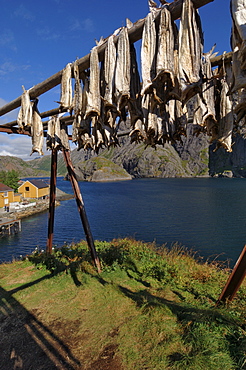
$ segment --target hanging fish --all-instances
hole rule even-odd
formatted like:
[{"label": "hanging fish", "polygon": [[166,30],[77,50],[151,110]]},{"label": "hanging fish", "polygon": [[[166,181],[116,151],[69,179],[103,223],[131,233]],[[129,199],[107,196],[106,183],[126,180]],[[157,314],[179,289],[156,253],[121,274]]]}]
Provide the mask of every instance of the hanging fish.
[{"label": "hanging fish", "polygon": [[180,98],[183,103],[187,102],[187,101],[199,91],[201,84],[201,57],[203,41],[200,18],[197,10],[195,9],[191,0],[184,0],[182,10],[179,34],[179,50],[178,54],[179,58],[179,71],[180,93]]},{"label": "hanging fish", "polygon": [[142,38],[141,53],[141,58],[142,80],[142,86],[141,95],[143,96],[148,90],[152,86],[152,82],[155,77],[156,73],[155,64],[156,66],[156,36],[155,21],[155,17],[153,13],[149,13],[145,19],[143,30]]},{"label": "hanging fish", "polygon": [[213,74],[211,66],[211,58],[218,54],[213,52],[215,45],[209,52],[203,55],[202,64],[202,72],[204,81],[202,85],[201,92],[194,97],[194,111],[193,124],[201,126],[207,130],[207,134],[211,136],[211,142],[217,138],[217,123],[215,107],[215,88]]},{"label": "hanging fish", "polygon": [[175,85],[175,70],[174,51],[175,47],[174,28],[174,23],[171,18],[171,14],[167,7],[161,8],[160,19],[158,37],[158,41],[156,63],[156,75],[154,79],[158,97],[163,101],[167,101],[170,97],[170,93]]},{"label": "hanging fish", "polygon": [[138,70],[136,51],[136,50],[133,44],[131,44],[130,47],[130,77],[131,75],[130,82],[130,98],[128,102],[128,107],[130,114],[131,126],[134,127],[135,122],[139,120],[143,120],[143,115],[141,105],[141,94],[140,96],[141,89],[140,78]]},{"label": "hanging fish", "polygon": [[73,109],[74,113],[73,127],[72,132],[72,140],[73,142],[77,142],[78,129],[80,126],[81,121],[83,118],[85,111],[85,105],[84,107],[85,101],[84,103],[85,98],[83,94],[79,72],[78,63],[79,62],[75,61],[74,66],[74,77],[75,81],[74,86]]},{"label": "hanging fish", "polygon": [[83,95],[80,77],[79,73],[78,62],[76,59],[73,66],[74,76],[75,83],[74,81],[74,92],[72,108],[73,108],[74,116],[77,117],[82,114],[83,108]]},{"label": "hanging fish", "polygon": [[105,86],[104,87],[105,93],[103,98],[104,100],[104,104],[107,106],[112,106],[113,104],[113,95],[115,87],[115,80],[116,58],[116,47],[114,41],[115,36],[111,35],[108,39],[107,45],[105,50],[104,67],[104,82]]},{"label": "hanging fish", "polygon": [[106,147],[114,146],[118,145],[117,131],[117,127],[116,120],[118,113],[115,109],[110,109],[106,110],[102,124],[102,129],[104,132],[104,138],[105,142],[104,143]]},{"label": "hanging fish", "polygon": [[96,116],[100,116],[101,105],[100,84],[100,71],[99,67],[98,48],[96,45],[91,51],[90,58],[90,69],[89,86],[88,99],[86,113],[86,118],[96,115]]},{"label": "hanging fish", "polygon": [[34,102],[33,107],[33,111],[31,128],[32,144],[32,151],[30,155],[35,152],[37,152],[41,155],[43,155],[44,154],[42,149],[43,147],[43,142],[44,138],[43,131],[43,124],[39,113],[37,107],[38,100],[37,98]]},{"label": "hanging fish", "polygon": [[60,117],[63,115],[56,115],[52,117],[51,117],[48,122],[48,126],[46,144],[47,149],[51,149],[50,150],[54,149],[61,150],[65,149],[68,150],[70,149],[69,144],[66,125],[60,121]]},{"label": "hanging fish", "polygon": [[126,105],[128,100],[130,97],[130,49],[128,33],[126,27],[123,27],[120,32],[118,39],[117,48],[117,57],[116,61],[115,80],[115,93],[116,103],[118,111],[120,111]]},{"label": "hanging fish", "polygon": [[234,121],[233,113],[232,108],[232,101],[230,96],[228,95],[229,89],[226,79],[227,78],[222,78],[221,83],[222,87],[220,97],[221,95],[220,106],[220,112],[219,131],[218,136],[217,145],[214,151],[216,151],[219,147],[223,147],[228,152],[232,152],[232,136]]},{"label": "hanging fish", "polygon": [[246,70],[246,7],[245,0],[231,0],[230,5],[231,13],[233,24],[232,30],[233,44],[233,51],[237,51],[238,49],[238,60],[240,61],[241,67],[242,70]]},{"label": "hanging fish", "polygon": [[101,123],[99,118],[93,115],[91,123],[92,131],[92,136],[91,134],[93,148],[97,154],[99,150],[99,149],[103,147],[105,142],[103,135],[104,136]]},{"label": "hanging fish", "polygon": [[145,128],[143,123],[142,120],[139,119],[134,123],[134,127],[129,134],[129,136],[131,139],[131,143],[134,142],[138,143],[147,139],[146,134]]},{"label": "hanging fish", "polygon": [[27,90],[25,90],[24,86],[22,86],[23,92],[21,98],[21,105],[17,118],[17,122],[18,126],[21,131],[26,127],[31,126],[32,122],[33,109],[32,106],[33,105],[31,101],[30,100],[29,91]]},{"label": "hanging fish", "polygon": [[76,140],[78,145],[78,150],[83,149],[85,150],[90,148],[92,149],[93,147],[91,135],[91,118],[87,118],[82,120],[78,129]]},{"label": "hanging fish", "polygon": [[73,102],[72,95],[72,70],[71,68],[72,64],[70,63],[68,63],[62,72],[61,87],[60,101],[57,103],[60,103],[61,107],[63,108],[71,111],[72,109]]},{"label": "hanging fish", "polygon": [[48,126],[47,130],[46,143],[46,148],[47,150],[51,150],[54,149],[55,141],[55,129],[54,124],[55,124],[54,120],[54,116],[52,117],[50,117],[50,118],[47,125]]}]

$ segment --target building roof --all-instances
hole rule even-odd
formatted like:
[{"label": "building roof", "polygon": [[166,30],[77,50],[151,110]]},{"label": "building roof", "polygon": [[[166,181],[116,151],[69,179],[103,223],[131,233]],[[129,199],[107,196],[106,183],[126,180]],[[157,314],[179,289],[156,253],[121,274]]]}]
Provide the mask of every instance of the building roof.
[{"label": "building roof", "polygon": [[40,189],[49,187],[49,185],[45,182],[42,180],[37,180],[33,179],[35,180],[26,180],[28,181],[36,187]]},{"label": "building roof", "polygon": [[13,189],[8,186],[4,184],[0,183],[0,192],[13,191]]}]

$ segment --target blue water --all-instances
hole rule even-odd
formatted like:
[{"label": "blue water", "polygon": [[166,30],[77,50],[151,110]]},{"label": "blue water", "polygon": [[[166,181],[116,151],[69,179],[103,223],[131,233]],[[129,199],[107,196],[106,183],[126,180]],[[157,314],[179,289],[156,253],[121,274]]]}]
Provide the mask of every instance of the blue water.
[{"label": "blue water", "polygon": [[[109,240],[119,237],[133,237],[139,240],[150,242],[155,241],[159,246],[165,243],[169,246],[176,241],[190,249],[196,250],[199,254],[205,258],[209,257],[224,260],[230,259],[233,264],[238,257],[246,241],[246,179],[208,178],[191,178],[189,179],[138,179],[130,181],[105,183],[97,183],[81,182],[80,186],[85,205],[86,211],[94,239],[103,240]],[[0,239],[0,262],[9,261],[32,252],[36,247],[45,249],[47,237],[48,211],[22,220],[22,231],[16,235]],[[62,201],[55,211],[54,245],[60,246],[64,243],[77,242],[85,237],[75,200]],[[70,183],[58,178],[57,187],[68,193],[73,193]]]}]

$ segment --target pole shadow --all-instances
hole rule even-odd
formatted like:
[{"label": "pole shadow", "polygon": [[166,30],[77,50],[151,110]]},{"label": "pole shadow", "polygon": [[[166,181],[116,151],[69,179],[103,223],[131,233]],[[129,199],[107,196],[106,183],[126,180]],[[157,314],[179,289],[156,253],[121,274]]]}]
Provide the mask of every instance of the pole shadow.
[{"label": "pole shadow", "polygon": [[52,277],[52,275],[48,275],[29,283],[8,291],[0,287],[0,346],[1,350],[0,355],[0,370],[17,370],[21,369],[46,370],[58,369],[71,370],[80,369],[81,364],[73,355],[64,342],[45,325],[32,313],[27,310],[18,300],[13,297],[13,294],[26,288],[38,283],[43,280]]}]

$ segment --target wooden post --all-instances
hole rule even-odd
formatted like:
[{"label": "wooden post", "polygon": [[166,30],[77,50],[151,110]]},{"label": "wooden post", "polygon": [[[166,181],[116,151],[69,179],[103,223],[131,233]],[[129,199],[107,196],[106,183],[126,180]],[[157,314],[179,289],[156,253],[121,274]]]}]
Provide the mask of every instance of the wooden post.
[{"label": "wooden post", "polygon": [[230,275],[226,284],[216,304],[217,305],[221,302],[223,302],[232,301],[236,294],[238,290],[246,275],[246,245],[245,245],[233,269],[231,275]]},{"label": "wooden post", "polygon": [[53,236],[54,228],[54,218],[55,208],[56,188],[57,167],[57,149],[52,149],[51,160],[51,168],[50,187],[50,191],[49,208],[48,229],[48,236],[47,241],[46,252],[50,254],[52,253]]},{"label": "wooden post", "polygon": [[99,259],[97,255],[94,243],[93,237],[91,232],[90,227],[85,210],[84,204],[78,183],[74,170],[71,160],[70,153],[68,150],[63,149],[63,153],[65,162],[67,167],[70,180],[72,185],[76,200],[82,223],[85,233],[86,238],[91,254],[91,255],[99,274],[101,272],[101,268]]}]

